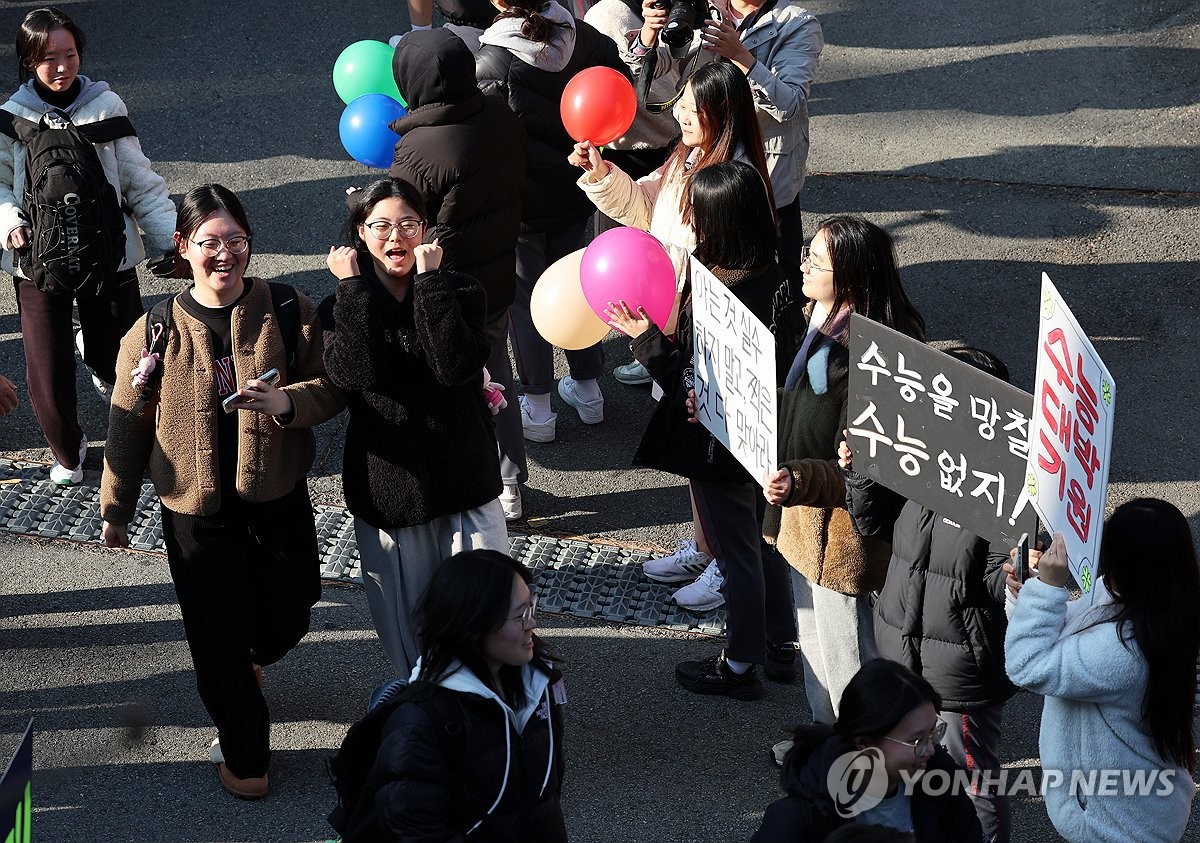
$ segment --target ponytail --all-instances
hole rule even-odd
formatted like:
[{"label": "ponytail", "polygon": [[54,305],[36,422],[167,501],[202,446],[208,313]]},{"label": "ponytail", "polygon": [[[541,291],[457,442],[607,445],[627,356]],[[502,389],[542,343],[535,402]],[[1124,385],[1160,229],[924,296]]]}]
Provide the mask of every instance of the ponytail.
[{"label": "ponytail", "polygon": [[554,22],[545,17],[542,13],[548,5],[547,0],[512,0],[506,9],[497,16],[497,20],[508,18],[522,19],[521,37],[533,42],[547,45],[551,40],[556,30],[567,27],[567,24]]}]

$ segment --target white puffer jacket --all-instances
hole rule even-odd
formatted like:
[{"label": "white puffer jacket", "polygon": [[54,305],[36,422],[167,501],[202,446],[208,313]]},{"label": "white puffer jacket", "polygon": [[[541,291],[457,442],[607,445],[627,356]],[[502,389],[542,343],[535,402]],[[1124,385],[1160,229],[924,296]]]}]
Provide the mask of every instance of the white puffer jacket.
[{"label": "white puffer jacket", "polygon": [[[95,146],[107,179],[114,187],[126,210],[126,255],[119,269],[124,270],[136,266],[146,255],[139,228],[149,237],[152,249],[162,252],[172,250],[177,211],[163,179],[152,168],[152,164],[143,153],[138,139],[135,135]],[[14,229],[29,224],[23,208],[26,150],[25,144],[0,134],[0,245],[7,246],[8,237]],[[126,104],[103,82],[94,82],[81,75],[81,92],[73,104],[64,110],[78,126],[112,117],[127,116]],[[36,122],[52,107],[39,98],[30,79],[1,107],[12,114]],[[20,276],[20,271],[13,266],[13,251],[5,248],[0,266],[8,273]]]}]

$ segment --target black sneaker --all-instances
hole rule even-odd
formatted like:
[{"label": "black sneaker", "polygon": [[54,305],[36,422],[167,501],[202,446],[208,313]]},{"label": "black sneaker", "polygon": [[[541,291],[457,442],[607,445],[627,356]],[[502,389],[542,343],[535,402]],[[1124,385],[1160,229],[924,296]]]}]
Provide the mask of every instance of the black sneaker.
[{"label": "black sneaker", "polygon": [[717,655],[698,661],[685,661],[676,666],[675,673],[678,684],[691,692],[708,695],[721,695],[747,701],[761,698],[763,694],[763,686],[757,675],[757,669],[752,665],[744,674],[738,675],[727,666],[723,651]]},{"label": "black sneaker", "polygon": [[797,677],[796,656],[796,650],[793,642],[786,642],[781,644],[767,644],[767,660],[763,671],[767,679],[779,683],[793,683]]}]

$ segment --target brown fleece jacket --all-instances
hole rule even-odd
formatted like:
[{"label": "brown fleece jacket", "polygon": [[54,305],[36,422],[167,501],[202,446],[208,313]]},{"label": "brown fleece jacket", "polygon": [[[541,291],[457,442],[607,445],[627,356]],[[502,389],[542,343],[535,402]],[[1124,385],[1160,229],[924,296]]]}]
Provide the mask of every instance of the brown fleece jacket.
[{"label": "brown fleece jacket", "polygon": [[833,460],[806,459],[785,463],[794,478],[793,492],[783,510],[777,546],[787,561],[809,581],[825,588],[849,595],[860,595],[882,588],[890,559],[889,545],[872,538],[865,538],[856,533],[845,506],[845,482],[840,470]]},{"label": "brown fleece jacket", "polygon": [[[210,330],[173,301],[172,324],[167,343],[158,395],[146,404],[140,417],[132,411],[139,395],[128,374],[139,362],[146,337],[145,315],[123,337],[117,364],[118,377],[112,400],[101,488],[101,517],[108,522],[124,526],[132,521],[146,468],[163,505],[175,513],[209,516],[221,507],[216,415],[223,412],[213,386],[213,344]],[[322,331],[311,301],[297,293],[302,318],[294,371],[288,372],[286,351],[273,309],[267,282],[256,279],[247,295],[233,309],[231,324],[235,369],[238,373],[262,373],[277,367],[282,374],[278,384],[291,398],[294,416],[285,428],[272,417],[249,410],[237,411],[239,424],[236,488],[242,499],[254,502],[271,501],[288,493],[310,468],[316,451],[312,427],[338,414],[345,404],[342,392],[327,379],[323,361]]]}]

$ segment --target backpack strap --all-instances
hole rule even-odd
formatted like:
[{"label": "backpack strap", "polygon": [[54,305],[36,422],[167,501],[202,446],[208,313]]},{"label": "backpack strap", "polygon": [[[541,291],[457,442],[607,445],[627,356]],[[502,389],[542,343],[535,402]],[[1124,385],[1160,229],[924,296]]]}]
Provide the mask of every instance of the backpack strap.
[{"label": "backpack strap", "polygon": [[126,137],[137,137],[137,132],[127,116],[117,116],[94,122],[75,125],[81,135],[94,144],[102,144]]},{"label": "backpack strap", "polygon": [[[125,137],[136,137],[137,133],[128,117],[124,116],[117,116],[94,122],[75,126],[81,135],[93,144],[101,144]],[[28,145],[41,130],[39,123],[18,116],[0,108],[0,133]]]},{"label": "backpack strap", "polygon": [[4,109],[0,109],[0,133],[5,135],[12,139],[27,144],[39,133],[40,129],[38,123],[29,120],[18,116]]},{"label": "backpack strap", "polygon": [[297,349],[301,326],[300,304],[296,290],[290,285],[274,282],[267,282],[271,293],[273,310],[278,321],[287,356],[287,363],[289,374],[295,370],[297,359]]},{"label": "backpack strap", "polygon": [[154,303],[147,315],[145,326],[146,337],[144,351],[147,356],[155,358],[155,363],[152,369],[147,373],[132,411],[135,416],[142,416],[146,405],[155,397],[161,382],[165,355],[173,316],[173,306],[177,294]]}]

